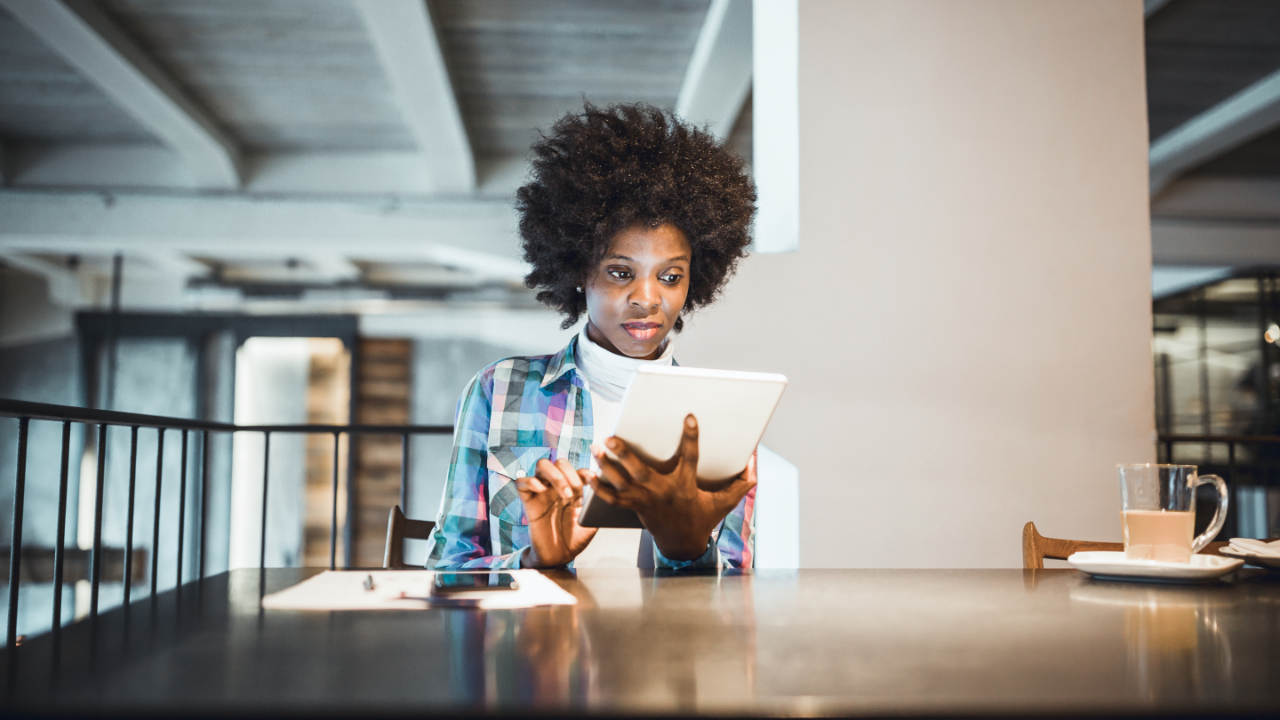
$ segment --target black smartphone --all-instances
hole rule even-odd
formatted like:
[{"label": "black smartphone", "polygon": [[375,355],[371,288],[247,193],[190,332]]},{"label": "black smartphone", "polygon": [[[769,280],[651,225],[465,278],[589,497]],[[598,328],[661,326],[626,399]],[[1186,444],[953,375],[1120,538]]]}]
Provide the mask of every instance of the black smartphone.
[{"label": "black smartphone", "polygon": [[515,578],[511,573],[503,572],[437,572],[434,577],[431,590],[431,595],[448,595],[457,593],[487,591],[501,591],[518,589],[518,584]]}]

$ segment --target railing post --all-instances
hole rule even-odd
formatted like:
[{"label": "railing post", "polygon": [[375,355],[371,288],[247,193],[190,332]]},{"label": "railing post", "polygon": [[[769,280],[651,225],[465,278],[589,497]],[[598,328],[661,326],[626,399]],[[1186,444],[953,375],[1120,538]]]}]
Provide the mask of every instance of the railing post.
[{"label": "railing post", "polygon": [[210,460],[209,455],[209,431],[205,430],[202,434],[201,465],[201,481],[199,497],[199,521],[200,525],[199,532],[199,560],[198,579],[203,580],[206,572],[207,513],[206,504]]},{"label": "railing post", "polygon": [[183,565],[185,522],[185,513],[187,497],[188,443],[188,430],[183,428],[181,436],[181,463],[179,497],[177,544],[177,555],[175,588],[181,588],[183,581]]},{"label": "railing post", "polygon": [[124,567],[123,590],[124,594],[123,601],[126,606],[131,602],[131,580],[133,564],[133,546],[137,451],[139,426],[135,425],[131,427],[131,440],[129,478],[127,501],[127,513]]},{"label": "railing post", "polygon": [[154,509],[151,554],[150,592],[153,610],[158,588],[158,563],[160,532],[162,486],[164,455],[164,428],[157,428],[158,436]]},{"label": "railing post", "polygon": [[25,488],[26,462],[29,427],[29,418],[19,418],[19,428],[17,464],[13,502],[9,573],[9,600],[7,634],[7,642],[11,655],[17,644],[17,621],[19,600],[20,572],[22,548],[22,532]]},{"label": "railing post", "polygon": [[339,465],[340,433],[336,432],[332,435],[334,439],[333,452],[332,487],[331,518],[329,544],[329,570],[336,570],[336,542],[337,520],[337,510],[339,486]]},{"label": "railing post", "polygon": [[399,503],[402,511],[407,513],[407,488],[409,479],[410,457],[410,436],[407,432],[402,434],[402,456],[401,477],[399,497]]},{"label": "railing post", "polygon": [[107,431],[108,424],[104,422],[99,424],[97,477],[96,484],[92,560],[90,602],[90,619],[96,619],[98,613],[100,586],[103,562],[102,553],[102,531],[103,497],[105,489],[105,479]]},{"label": "railing post", "polygon": [[65,555],[66,510],[67,506],[69,466],[69,451],[71,427],[71,421],[63,421],[61,469],[59,491],[57,527],[54,548],[54,579],[53,620],[52,629],[55,634],[61,633],[61,613],[64,573]]},{"label": "railing post", "polygon": [[1228,441],[1228,493],[1228,509],[1227,516],[1229,533],[1228,537],[1234,537],[1239,535],[1238,522],[1239,507],[1237,501],[1236,458],[1236,445],[1235,441]]},{"label": "railing post", "polygon": [[264,458],[263,481],[262,510],[261,515],[260,571],[265,568],[265,562],[266,546],[269,470],[270,435],[270,431],[264,431]]}]

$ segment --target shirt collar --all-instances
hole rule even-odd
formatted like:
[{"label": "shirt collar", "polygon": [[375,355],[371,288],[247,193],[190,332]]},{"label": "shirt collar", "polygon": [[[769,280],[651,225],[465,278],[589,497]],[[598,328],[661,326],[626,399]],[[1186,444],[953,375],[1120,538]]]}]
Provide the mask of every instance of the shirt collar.
[{"label": "shirt collar", "polygon": [[566,346],[552,356],[542,380],[539,386],[544,388],[557,380],[571,370],[577,374],[577,348],[578,338],[576,333]]},{"label": "shirt collar", "polygon": [[[575,334],[566,346],[551,357],[539,387],[544,388],[551,384],[570,371],[575,372],[573,382],[580,387],[582,383],[578,376],[580,372],[577,364],[579,335]],[[671,366],[679,365],[672,357]]]}]

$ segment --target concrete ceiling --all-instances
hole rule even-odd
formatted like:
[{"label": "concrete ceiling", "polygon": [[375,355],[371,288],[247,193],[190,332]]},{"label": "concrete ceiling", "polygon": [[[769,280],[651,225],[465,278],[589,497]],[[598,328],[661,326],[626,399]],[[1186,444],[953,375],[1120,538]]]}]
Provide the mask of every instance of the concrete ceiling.
[{"label": "concrete ceiling", "polygon": [[1155,264],[1218,267],[1280,264],[1280,4],[1269,0],[1172,0],[1148,3],[1145,35],[1149,127],[1151,140],[1152,228]]},{"label": "concrete ceiling", "polygon": [[349,0],[238,0],[210,2],[183,0],[107,0],[103,7],[121,26],[179,80],[184,90],[209,111],[247,151],[318,151],[412,150],[415,146],[360,14]]},{"label": "concrete ceiling", "polygon": [[[0,259],[66,285],[59,273],[96,272],[102,262],[57,263],[56,257],[103,258],[120,251],[135,267],[179,274],[178,287],[315,285],[413,287],[458,298],[475,288],[504,288],[510,302],[528,303],[510,199],[527,172],[526,151],[536,133],[581,104],[641,100],[672,108],[728,137],[730,146],[750,160],[750,0],[220,0],[0,0]],[[1267,0],[1146,0],[1147,67],[1155,262],[1254,264],[1280,246],[1280,4]]]},{"label": "concrete ceiling", "polygon": [[[576,0],[0,0],[0,259],[64,288],[87,285],[76,278],[105,272],[115,251],[126,255],[126,279],[177,273],[189,296],[208,299],[211,287],[240,288],[248,296],[329,287],[376,287],[396,297],[484,298],[528,305],[510,200],[527,171],[526,152],[537,133],[587,100],[600,105],[637,99],[672,108],[687,87],[723,84],[707,59],[735,65],[732,86],[750,87],[750,0],[639,0],[605,3]],[[696,117],[727,132],[741,113],[744,90],[718,100],[722,117]],[[750,122],[739,123],[733,146],[749,154]],[[153,304],[182,305],[171,293]]]},{"label": "concrete ceiling", "polygon": [[507,0],[442,0],[431,4],[469,135],[477,155],[524,155],[539,128],[546,129],[554,119],[582,106],[583,96],[598,104],[641,100],[663,107],[674,107],[710,0],[635,0],[627,2],[583,2],[579,0],[536,0],[514,3]]}]

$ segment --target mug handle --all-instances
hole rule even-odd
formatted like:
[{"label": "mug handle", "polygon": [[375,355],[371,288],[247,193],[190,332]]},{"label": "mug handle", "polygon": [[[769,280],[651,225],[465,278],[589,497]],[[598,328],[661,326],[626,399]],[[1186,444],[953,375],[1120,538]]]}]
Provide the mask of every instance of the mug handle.
[{"label": "mug handle", "polygon": [[1195,538],[1192,548],[1192,554],[1196,554],[1206,546],[1220,531],[1224,525],[1229,505],[1229,496],[1225,482],[1218,475],[1204,475],[1198,477],[1197,487],[1204,484],[1212,483],[1218,492],[1219,502],[1214,516],[1205,532]]}]

